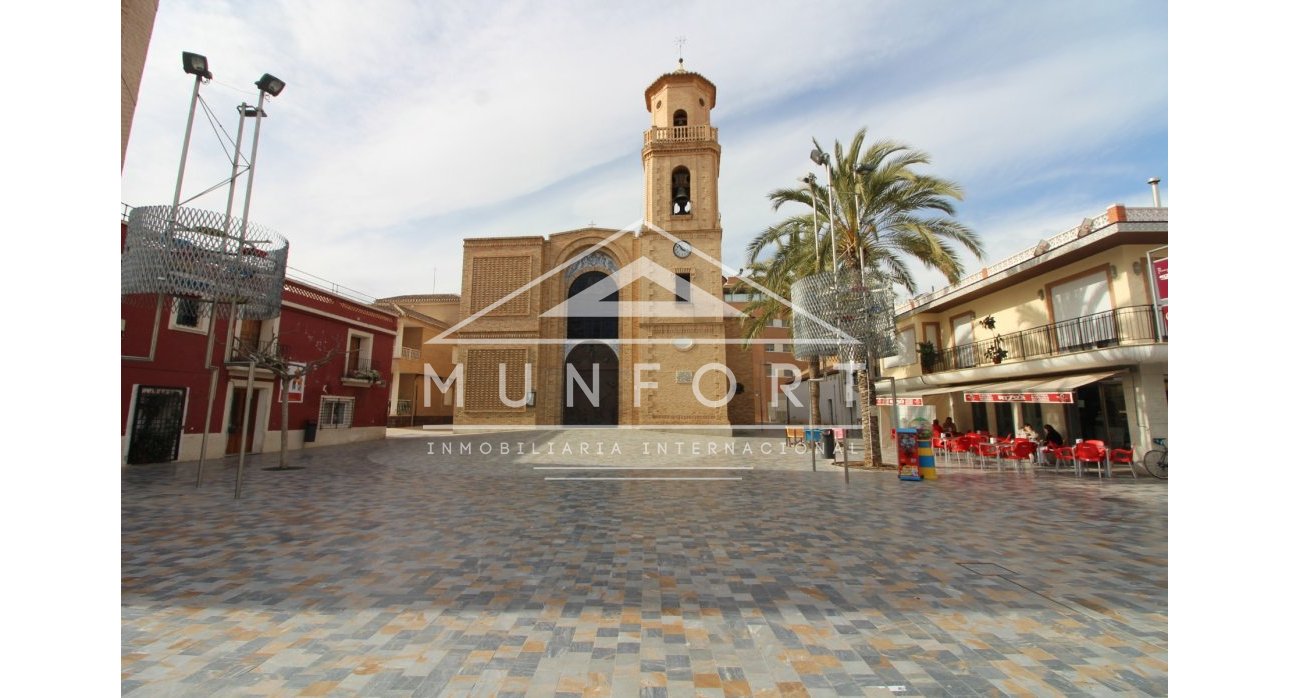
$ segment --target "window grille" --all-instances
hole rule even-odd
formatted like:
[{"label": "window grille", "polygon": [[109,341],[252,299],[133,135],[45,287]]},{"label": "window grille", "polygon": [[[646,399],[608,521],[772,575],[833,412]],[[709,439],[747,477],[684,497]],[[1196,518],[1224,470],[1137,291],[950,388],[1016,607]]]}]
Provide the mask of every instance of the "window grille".
[{"label": "window grille", "polygon": [[319,422],[319,428],[349,428],[352,424],[354,404],[354,398],[328,397],[323,397],[321,404]]}]

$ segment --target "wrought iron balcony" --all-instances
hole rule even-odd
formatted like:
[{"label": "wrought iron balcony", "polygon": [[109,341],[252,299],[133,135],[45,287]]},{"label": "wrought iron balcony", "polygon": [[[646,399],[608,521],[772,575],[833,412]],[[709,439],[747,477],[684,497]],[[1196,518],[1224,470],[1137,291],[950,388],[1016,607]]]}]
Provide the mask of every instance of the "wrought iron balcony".
[{"label": "wrought iron balcony", "polygon": [[248,364],[253,353],[261,357],[275,356],[284,357],[289,355],[289,348],[272,339],[266,340],[249,341],[238,337],[234,337],[227,363],[232,364]]},{"label": "wrought iron balcony", "polygon": [[378,367],[374,366],[370,358],[362,358],[351,355],[347,360],[342,382],[352,385],[358,383],[369,385],[385,385],[384,380],[387,374]]},{"label": "wrought iron balcony", "polygon": [[1167,328],[1157,327],[1157,316],[1154,305],[1126,307],[1008,334],[971,344],[943,349],[932,355],[930,361],[924,360],[923,369],[925,373],[962,369],[991,364],[1024,360],[1125,345],[1168,341]]}]

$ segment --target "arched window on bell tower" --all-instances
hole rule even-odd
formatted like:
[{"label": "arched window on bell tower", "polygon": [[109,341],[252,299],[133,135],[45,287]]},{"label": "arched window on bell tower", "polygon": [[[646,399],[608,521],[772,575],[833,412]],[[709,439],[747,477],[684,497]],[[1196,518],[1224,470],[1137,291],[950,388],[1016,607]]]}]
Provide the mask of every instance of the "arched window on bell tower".
[{"label": "arched window on bell tower", "polygon": [[673,127],[679,127],[688,125],[688,116],[686,111],[678,109],[673,115]]},{"label": "arched window on bell tower", "polygon": [[671,211],[673,215],[689,215],[692,211],[692,204],[690,196],[690,172],[685,166],[675,167],[672,172],[671,203]]}]

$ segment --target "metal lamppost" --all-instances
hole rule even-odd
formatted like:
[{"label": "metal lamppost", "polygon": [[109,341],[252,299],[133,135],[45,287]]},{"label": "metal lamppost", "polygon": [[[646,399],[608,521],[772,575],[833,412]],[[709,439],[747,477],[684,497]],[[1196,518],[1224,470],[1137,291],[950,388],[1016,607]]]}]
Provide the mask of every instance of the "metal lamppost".
[{"label": "metal lamppost", "polygon": [[181,156],[172,206],[169,232],[173,234],[175,225],[178,215],[178,208],[186,165],[196,107],[199,97],[199,89],[202,82],[212,80],[214,75],[209,71],[206,56],[184,51],[182,55],[183,68],[185,73],[194,75],[194,85],[181,152]]},{"label": "metal lamppost", "polygon": [[[860,198],[860,186],[863,175],[873,172],[876,168],[869,164],[861,163],[855,167],[856,182],[853,191],[854,212],[855,220],[855,239],[860,279],[862,290],[867,293],[867,283],[865,277],[865,253],[862,236]],[[866,392],[868,392],[870,365],[872,361],[870,347],[865,346],[865,370]],[[857,399],[860,395],[859,371],[856,370],[856,387]],[[861,414],[863,417],[868,405],[861,405]],[[893,384],[893,406],[895,404],[894,382]],[[893,429],[897,423],[893,418]]]},{"label": "metal lamppost", "polygon": [[[816,148],[810,152],[810,158],[815,164],[823,166],[826,172],[828,187],[829,228],[831,240],[832,259],[831,272],[833,280],[833,291],[834,300],[836,304],[838,295],[837,276],[839,270],[837,254],[836,233],[836,227],[834,219],[834,207],[832,174],[829,155]],[[837,329],[835,324],[835,336],[838,355],[835,360],[841,360],[841,333]],[[849,468],[844,468],[848,482],[849,480]]]},{"label": "metal lamppost", "polygon": [[[254,116],[257,111],[244,103],[237,107],[239,115],[238,129],[235,143],[226,208],[224,216],[224,246],[227,250],[228,241],[231,235],[231,215],[236,189],[236,179],[240,174],[238,170],[241,163],[241,150],[245,121],[248,116]],[[201,448],[196,477],[196,486],[201,487],[210,424],[218,378],[218,367],[212,363],[213,354],[214,322],[208,328],[206,355],[206,368],[211,372],[207,405],[202,437]],[[230,304],[226,346],[232,346],[233,320],[235,314],[235,304]]]},{"label": "metal lamppost", "polygon": [[[194,75],[194,84],[181,151],[181,155],[174,194],[167,227],[168,235],[173,238],[179,215],[179,205],[196,108],[199,96],[201,82],[213,80],[213,75],[209,70],[207,58],[202,55],[185,51],[181,56],[184,73]],[[213,327],[208,326],[208,342],[206,354],[206,367],[210,368],[213,349]],[[207,428],[203,433],[197,479],[200,486],[202,464],[205,458]],[[157,314],[159,319],[164,298],[160,293],[157,297]]]},{"label": "metal lamppost", "polygon": [[799,180],[806,184],[811,195],[813,226],[813,233],[817,270],[820,264],[819,255],[818,220],[818,212],[815,191],[816,176],[811,173]]},{"label": "metal lamppost", "polygon": [[828,174],[828,238],[833,246],[833,272],[837,273],[837,228],[833,224],[833,169],[828,167],[828,154],[816,148],[810,154],[811,163],[824,166],[824,174]]},{"label": "metal lamppost", "polygon": [[[249,172],[249,167],[239,172],[242,162],[241,147],[247,118],[268,117],[262,110],[243,103],[236,107],[239,115],[238,129],[234,146],[231,174],[229,180],[229,189],[224,217],[224,246],[227,252],[228,241],[232,238],[232,220],[231,215],[235,197],[237,179],[242,173]],[[214,324],[213,321],[208,329],[206,357],[206,367],[211,373],[200,455],[197,469],[196,486],[201,487],[203,470],[206,457],[206,447],[218,378],[218,367],[212,363],[213,352]],[[226,345],[231,347],[233,339],[233,328],[237,305],[234,301],[229,308],[229,320],[226,336]]]},{"label": "metal lamppost", "polygon": [[[267,94],[277,97],[285,87],[285,82],[265,72],[255,84],[259,89],[259,100],[254,112],[255,124],[251,154],[248,166],[247,190],[245,195],[238,251],[239,256],[246,245],[246,236],[260,129],[261,121],[264,116],[263,105]],[[235,486],[235,499],[240,498],[242,487],[245,457],[247,449],[247,433],[256,367],[255,359],[253,355],[248,365],[243,413],[242,435]],[[279,428],[286,429],[288,425],[282,424]],[[233,320],[230,316],[230,327]]]}]

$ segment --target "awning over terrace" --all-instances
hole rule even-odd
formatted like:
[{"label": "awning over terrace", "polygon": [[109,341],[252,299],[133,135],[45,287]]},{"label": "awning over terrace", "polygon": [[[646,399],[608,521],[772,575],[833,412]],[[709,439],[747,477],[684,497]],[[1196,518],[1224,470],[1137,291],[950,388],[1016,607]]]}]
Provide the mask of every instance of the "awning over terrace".
[{"label": "awning over terrace", "polygon": [[[919,389],[906,392],[897,391],[896,399],[898,406],[921,406],[926,395],[963,392],[966,402],[1074,403],[1073,391],[1077,388],[1116,375],[1115,371],[1104,372],[1061,376],[1046,378],[1042,377],[990,383],[982,383]],[[875,385],[877,394],[876,401],[877,405],[892,405],[891,384],[879,382]]]}]

